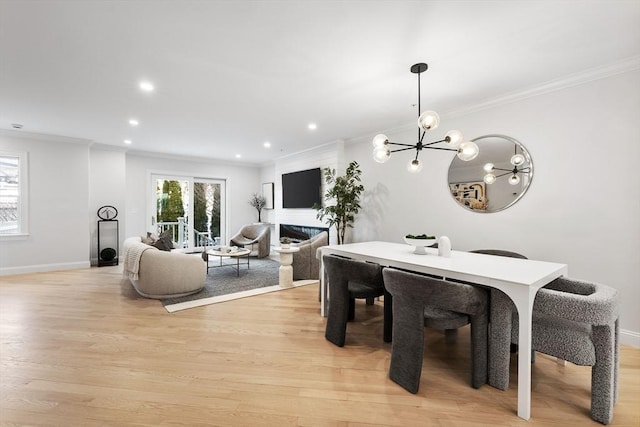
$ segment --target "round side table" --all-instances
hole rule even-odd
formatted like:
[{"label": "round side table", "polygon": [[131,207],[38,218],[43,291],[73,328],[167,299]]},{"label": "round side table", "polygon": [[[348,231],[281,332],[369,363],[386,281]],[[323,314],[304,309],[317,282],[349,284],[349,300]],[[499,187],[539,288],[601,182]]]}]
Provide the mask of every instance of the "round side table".
[{"label": "round side table", "polygon": [[292,266],[293,260],[293,253],[300,251],[300,248],[296,247],[283,248],[281,247],[275,247],[274,250],[280,254],[280,261],[281,265],[279,268],[279,287],[293,287],[293,270]]}]

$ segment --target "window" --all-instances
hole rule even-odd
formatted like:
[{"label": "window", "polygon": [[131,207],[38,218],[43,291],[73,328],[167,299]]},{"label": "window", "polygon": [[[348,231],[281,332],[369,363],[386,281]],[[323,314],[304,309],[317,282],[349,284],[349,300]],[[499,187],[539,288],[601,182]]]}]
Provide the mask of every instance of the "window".
[{"label": "window", "polygon": [[27,220],[28,216],[27,171],[27,153],[6,152],[0,151],[0,238],[11,236],[25,236],[28,232],[28,227]]}]

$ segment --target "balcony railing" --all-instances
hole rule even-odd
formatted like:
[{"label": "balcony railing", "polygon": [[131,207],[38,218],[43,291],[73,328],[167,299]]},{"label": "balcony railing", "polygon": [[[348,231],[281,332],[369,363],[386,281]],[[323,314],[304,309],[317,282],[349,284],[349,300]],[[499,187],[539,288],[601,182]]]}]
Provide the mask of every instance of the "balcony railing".
[{"label": "balcony railing", "polygon": [[[178,247],[183,248],[189,247],[188,234],[188,225],[185,218],[179,217],[177,222],[157,222],[157,232],[160,234],[168,230],[170,230],[173,241],[177,243]],[[206,247],[220,245],[220,237],[215,237],[211,235],[211,232],[201,232],[194,230],[194,247]]]},{"label": "balcony railing", "polygon": [[188,226],[186,221],[184,217],[180,217],[177,222],[157,222],[157,231],[159,235],[168,230],[171,232],[172,240],[178,244],[178,247],[183,248],[188,247],[188,241],[186,238],[188,235]]},{"label": "balcony railing", "polygon": [[194,230],[195,240],[195,247],[205,247],[216,246],[220,244],[220,237],[212,237],[211,232],[201,232]]}]

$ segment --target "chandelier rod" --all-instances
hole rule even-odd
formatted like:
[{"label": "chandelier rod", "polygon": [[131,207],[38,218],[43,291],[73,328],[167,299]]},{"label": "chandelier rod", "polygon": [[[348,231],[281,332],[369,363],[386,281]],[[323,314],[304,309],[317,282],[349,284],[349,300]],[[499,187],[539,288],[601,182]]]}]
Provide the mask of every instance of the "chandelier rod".
[{"label": "chandelier rod", "polygon": [[[420,118],[421,112],[421,80],[420,75],[429,68],[426,63],[418,63],[411,66],[410,71],[415,74],[417,74],[418,80],[417,85],[418,83],[418,101],[417,105],[418,107],[418,118]],[[422,138],[424,138],[424,132],[421,138],[420,128],[418,128],[418,141],[422,141]]]},{"label": "chandelier rod", "polygon": [[[417,71],[418,83],[418,119],[420,118],[421,110],[421,87],[420,83],[421,79],[420,80],[421,71]],[[419,126],[417,130],[418,134],[418,141],[421,142],[424,137],[425,132],[424,131],[421,138],[421,130]],[[416,154],[416,158],[417,160],[417,156]]]},{"label": "chandelier rod", "polygon": [[518,172],[527,173],[530,171],[528,171],[529,167],[518,169],[517,166],[513,168],[515,169],[507,169],[494,167],[493,170],[506,171],[514,173],[520,173]]},{"label": "chandelier rod", "polygon": [[390,150],[390,153],[409,150],[410,149],[414,149],[418,150],[425,149],[433,149],[449,151],[458,151],[458,149],[449,148],[441,147],[432,147],[430,146],[436,144],[447,141],[443,138],[442,140],[426,143],[419,142],[418,144],[411,144],[397,143],[389,141],[386,143],[389,145],[393,145],[402,146],[407,148],[398,149],[394,150]]}]

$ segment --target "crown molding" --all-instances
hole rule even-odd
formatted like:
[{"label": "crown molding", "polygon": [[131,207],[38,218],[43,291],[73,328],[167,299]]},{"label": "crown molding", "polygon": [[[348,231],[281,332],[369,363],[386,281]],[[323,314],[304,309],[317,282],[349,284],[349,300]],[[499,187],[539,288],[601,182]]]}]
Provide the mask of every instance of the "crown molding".
[{"label": "crown molding", "polygon": [[91,144],[91,149],[103,150],[104,151],[127,152],[128,148],[123,146],[119,146],[108,144],[98,143],[95,143]]},{"label": "crown molding", "polygon": [[611,64],[590,69],[577,73],[572,74],[524,89],[505,94],[486,101],[460,108],[447,111],[441,115],[444,117],[456,117],[499,106],[515,102],[548,93],[588,83],[597,80],[640,69],[640,56],[635,56]]},{"label": "crown molding", "polygon": [[157,152],[127,149],[126,154],[129,155],[143,157],[157,158],[175,160],[179,160],[195,162],[216,165],[259,168],[261,164],[247,162],[227,160],[217,158],[201,157]]},{"label": "crown molding", "polygon": [[93,143],[93,141],[87,139],[70,137],[57,135],[28,132],[17,130],[0,129],[0,136],[4,136],[16,138],[29,139],[33,139],[41,141],[56,142],[78,144],[87,146],[91,146]]},{"label": "crown molding", "polygon": [[341,139],[337,139],[332,141],[326,142],[319,145],[298,151],[293,152],[276,158],[272,161],[276,163],[279,161],[284,160],[288,158],[304,154],[310,152],[327,149],[331,149],[345,143],[345,140]]}]

